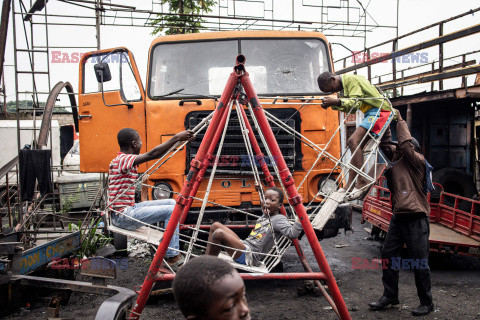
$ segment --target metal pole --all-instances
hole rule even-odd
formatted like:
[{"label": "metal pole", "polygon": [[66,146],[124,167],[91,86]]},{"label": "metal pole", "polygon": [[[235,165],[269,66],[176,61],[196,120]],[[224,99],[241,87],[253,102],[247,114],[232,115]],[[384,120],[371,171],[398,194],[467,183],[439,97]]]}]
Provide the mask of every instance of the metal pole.
[{"label": "metal pole", "polygon": [[406,118],[406,122],[409,129],[410,130],[411,130],[412,124],[412,109],[411,104],[408,104],[407,107]]},{"label": "metal pole", "polygon": [[[439,73],[440,75],[443,71],[443,60],[444,56],[443,51],[443,43],[440,43],[439,46]],[[443,36],[443,29],[444,24],[440,22],[439,27],[439,37]],[[440,80],[439,83],[439,90],[443,90],[443,80]]]},{"label": "metal pole", "polygon": [[100,12],[101,8],[101,2],[102,1],[98,0],[96,2],[95,9],[96,25],[96,34],[97,46],[97,50],[100,50],[101,47],[100,36],[101,14]]},{"label": "metal pole", "polygon": [[2,86],[3,102],[3,106],[5,119],[7,118],[7,114],[8,110],[7,111],[6,92],[5,83],[4,72],[2,72],[2,78],[1,76],[2,82]]},{"label": "metal pole", "polygon": [[0,74],[3,75],[3,69],[5,54],[6,43],[8,30],[9,18],[10,14],[11,0],[4,0],[3,3],[1,17],[0,40],[1,41],[0,50]]},{"label": "metal pole", "polygon": [[[15,78],[15,91],[16,103],[17,137],[17,144],[19,160],[20,160],[21,147],[20,134],[20,118],[19,105],[18,71],[17,48],[16,25],[15,4],[14,0],[11,5],[12,7],[12,25],[13,29],[14,51]],[[21,189],[21,183],[19,175],[19,170],[17,170],[17,185],[18,195],[17,200],[18,204],[19,222],[22,223],[23,221],[23,210],[21,194],[22,194]]]},{"label": "metal pole", "polygon": [[397,0],[397,4],[396,17],[396,38],[400,37],[399,36],[398,26],[399,24],[399,0]]},{"label": "metal pole", "polygon": [[[263,274],[241,273],[238,275],[244,280],[326,280],[326,275],[321,272],[315,272],[313,273],[275,273]],[[155,277],[155,281],[173,281],[176,275],[172,274],[162,274]]]},{"label": "metal pole", "polygon": [[[8,171],[6,175],[6,179],[7,201],[7,210],[9,218],[9,222],[11,228],[12,226],[11,210],[10,195],[10,188],[9,184]],[[1,221],[1,217],[0,219]]]},{"label": "metal pole", "polygon": [[[396,80],[396,58],[393,58],[392,61],[392,80],[395,84]],[[393,52],[397,51],[398,47],[398,39],[397,39],[393,41]],[[394,87],[393,90],[393,98],[396,98],[397,96],[396,87]]]}]

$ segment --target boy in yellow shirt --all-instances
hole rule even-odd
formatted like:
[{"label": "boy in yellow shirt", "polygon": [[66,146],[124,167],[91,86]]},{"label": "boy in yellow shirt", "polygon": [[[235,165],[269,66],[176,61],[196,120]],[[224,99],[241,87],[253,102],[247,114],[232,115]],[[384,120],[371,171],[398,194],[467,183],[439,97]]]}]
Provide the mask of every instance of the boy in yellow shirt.
[{"label": "boy in yellow shirt", "polygon": [[[337,75],[329,72],[325,72],[319,75],[317,80],[320,90],[326,93],[331,93],[343,91],[343,96],[346,98],[341,99],[326,97],[323,101],[322,107],[337,110],[347,113],[354,112],[358,109],[364,113],[364,120],[347,141],[347,145],[352,153],[351,164],[360,169],[363,165],[363,149],[370,139],[368,135],[364,140],[365,136],[369,130],[372,135],[378,136],[384,127],[394,115],[390,102],[363,76],[351,74]],[[364,177],[360,176],[357,181],[351,193],[350,200],[363,198],[366,193],[362,189],[367,183]],[[357,176],[356,172],[350,172],[348,181],[345,187],[347,191]],[[382,142],[390,139],[391,135],[389,127],[387,128],[382,138]]]}]

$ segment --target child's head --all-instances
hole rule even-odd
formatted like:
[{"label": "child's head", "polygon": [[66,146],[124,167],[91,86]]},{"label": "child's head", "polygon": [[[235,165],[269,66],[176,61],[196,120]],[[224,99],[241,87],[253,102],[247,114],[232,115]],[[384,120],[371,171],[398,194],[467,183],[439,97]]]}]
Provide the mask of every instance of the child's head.
[{"label": "child's head", "polygon": [[210,256],[201,256],[193,259],[180,268],[175,277],[173,284],[173,289],[176,301],[181,311],[186,319],[219,320],[235,320],[240,319],[245,320],[250,319],[250,314],[245,295],[245,287],[242,279],[234,268],[228,263],[216,257]]},{"label": "child's head", "polygon": [[336,92],[341,91],[343,87],[342,86],[341,80],[340,76],[330,72],[325,72],[321,74],[320,74],[317,79],[318,85],[321,91],[325,93]]},{"label": "child's head", "polygon": [[119,145],[122,152],[133,154],[139,154],[142,146],[142,142],[140,136],[136,130],[129,128],[123,128],[118,132],[117,136],[117,140]]},{"label": "child's head", "polygon": [[268,189],[267,189],[265,193],[265,206],[267,210],[269,215],[274,215],[278,213],[278,209],[282,206],[284,198],[284,194],[283,194],[282,190],[276,187],[272,187]]}]

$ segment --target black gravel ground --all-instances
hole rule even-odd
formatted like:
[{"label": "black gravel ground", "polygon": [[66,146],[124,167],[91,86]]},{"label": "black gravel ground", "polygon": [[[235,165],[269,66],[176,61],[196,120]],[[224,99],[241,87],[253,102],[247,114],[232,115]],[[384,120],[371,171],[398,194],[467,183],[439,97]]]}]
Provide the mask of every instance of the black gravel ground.
[{"label": "black gravel ground", "polygon": [[[387,310],[374,312],[369,310],[368,303],[379,298],[382,292],[381,269],[352,269],[352,258],[358,257],[370,260],[380,257],[381,243],[370,238],[360,221],[360,213],[354,212],[354,233],[340,234],[334,238],[323,240],[321,244],[333,272],[338,282],[342,294],[353,319],[412,319],[411,310],[417,307],[418,303],[412,270],[404,270],[400,271],[400,304]],[[448,255],[432,255],[430,261],[432,273],[432,290],[436,311],[422,319],[480,319],[480,258]],[[304,283],[299,281],[255,281],[246,283],[248,300],[253,320],[278,319],[337,319],[324,298],[308,294],[299,296],[297,290]],[[60,317],[66,319],[94,319],[97,310],[104,298],[99,296],[83,294],[72,294],[69,304],[61,308]],[[119,270],[117,279],[109,284],[131,288],[142,283],[149,263],[148,259],[135,259],[129,258],[127,270]],[[143,313],[143,319],[183,319],[172,297],[166,297],[153,304],[148,304]],[[23,308],[6,319],[46,319],[46,300],[32,299],[29,309]],[[294,249],[290,247],[283,259],[284,272],[303,272]],[[305,238],[302,243],[312,268],[318,271],[313,255]]]}]

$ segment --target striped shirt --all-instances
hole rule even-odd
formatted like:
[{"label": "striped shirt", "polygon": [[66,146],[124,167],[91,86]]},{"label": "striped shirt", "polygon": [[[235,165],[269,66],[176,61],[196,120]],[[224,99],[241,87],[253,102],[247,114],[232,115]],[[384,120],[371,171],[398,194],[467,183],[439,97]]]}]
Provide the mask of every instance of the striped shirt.
[{"label": "striped shirt", "polygon": [[109,195],[108,200],[109,208],[114,210],[119,211],[128,206],[133,206],[135,203],[135,190],[134,183],[136,182],[138,175],[137,166],[133,165],[135,158],[138,156],[134,154],[126,154],[122,152],[118,152],[117,157],[112,160],[109,167],[109,185],[108,189]]}]

